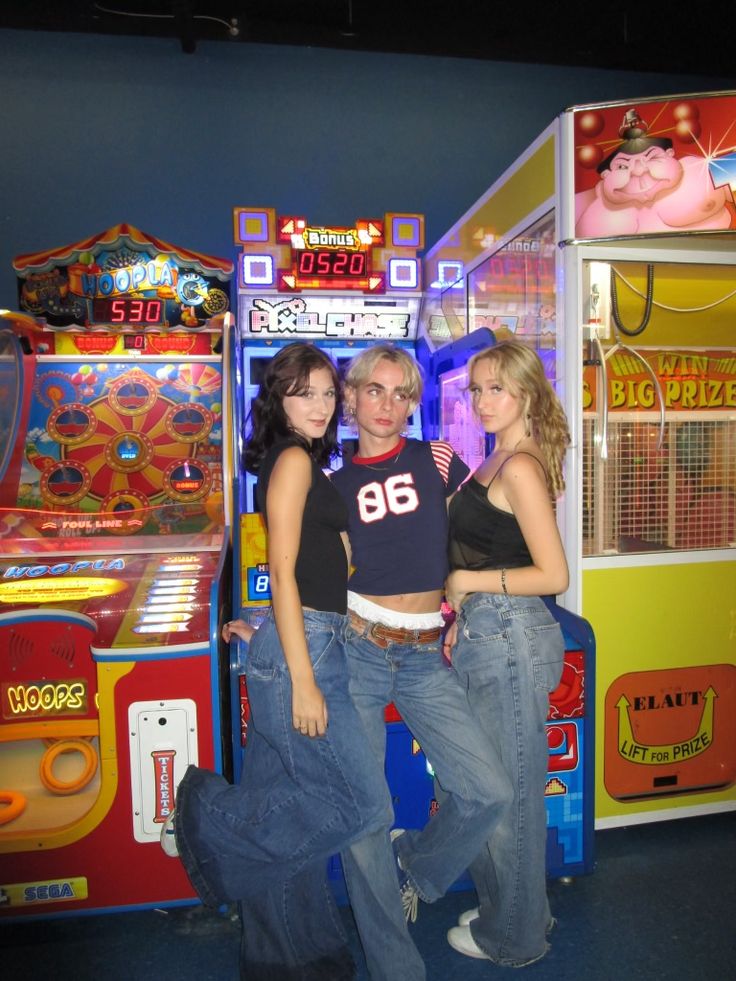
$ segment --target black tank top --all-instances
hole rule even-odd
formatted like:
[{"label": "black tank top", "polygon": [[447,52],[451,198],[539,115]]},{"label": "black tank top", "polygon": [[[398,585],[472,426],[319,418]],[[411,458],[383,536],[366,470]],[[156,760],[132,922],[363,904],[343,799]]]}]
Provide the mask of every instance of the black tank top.
[{"label": "black tank top", "polygon": [[[460,489],[451,500],[449,511],[449,563],[451,569],[478,570],[525,567],[533,563],[517,520],[513,513],[502,510],[488,501],[487,494],[489,488],[508,461],[509,457],[498,470],[486,488],[472,476]],[[534,459],[540,462],[533,454],[525,453]]]},{"label": "black tank top", "polygon": [[[321,611],[345,614],[347,610],[347,583],[348,569],[347,558],[340,532],[346,530],[348,517],[346,505],[338,492],[313,459],[312,462],[312,483],[307,496],[302,522],[300,545],[295,568],[296,579],[302,606],[308,607]],[[275,445],[266,455],[260,467],[256,493],[258,507],[265,519],[267,490],[273,468],[280,454],[289,446],[301,444],[284,440]]]}]

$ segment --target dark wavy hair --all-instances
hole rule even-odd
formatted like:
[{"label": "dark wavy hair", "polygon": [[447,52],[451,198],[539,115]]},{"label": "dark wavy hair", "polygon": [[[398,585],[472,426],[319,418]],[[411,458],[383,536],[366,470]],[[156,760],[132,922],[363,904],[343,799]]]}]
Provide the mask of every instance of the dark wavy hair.
[{"label": "dark wavy hair", "polygon": [[[337,369],[328,355],[318,347],[304,342],[293,342],[280,349],[268,363],[257,396],[252,400],[249,418],[251,424],[244,455],[245,469],[256,475],[266,454],[274,444],[283,439],[288,438],[300,444],[320,466],[327,466],[332,458],[340,452],[337,436],[338,423],[341,413],[341,389]],[[323,368],[330,372],[336,393],[336,407],[323,437],[311,443],[291,428],[283,406],[283,397],[302,394],[309,387],[310,373]]]}]

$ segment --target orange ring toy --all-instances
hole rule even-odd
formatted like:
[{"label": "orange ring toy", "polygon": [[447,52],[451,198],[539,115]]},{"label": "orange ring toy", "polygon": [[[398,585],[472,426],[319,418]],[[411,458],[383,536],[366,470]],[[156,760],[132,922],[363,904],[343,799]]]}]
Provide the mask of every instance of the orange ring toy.
[{"label": "orange ring toy", "polygon": [[[40,778],[45,787],[53,793],[60,795],[69,795],[77,792],[86,786],[92,779],[97,769],[98,763],[98,757],[95,748],[88,742],[82,739],[69,739],[56,742],[48,748],[41,759],[40,770]],[[85,767],[81,775],[73,781],[64,782],[57,779],[52,772],[53,764],[58,756],[75,751],[81,753],[85,760]]]},{"label": "orange ring toy", "polygon": [[69,737],[64,736],[58,737],[42,737],[43,743],[47,748],[60,741],[68,741],[69,738],[76,739],[82,739],[90,742],[95,737],[92,735],[81,735],[77,736]]},{"label": "orange ring toy", "polygon": [[0,805],[4,804],[5,806],[0,808],[0,826],[12,821],[20,815],[25,810],[27,803],[27,798],[19,792],[7,790],[0,790]]}]

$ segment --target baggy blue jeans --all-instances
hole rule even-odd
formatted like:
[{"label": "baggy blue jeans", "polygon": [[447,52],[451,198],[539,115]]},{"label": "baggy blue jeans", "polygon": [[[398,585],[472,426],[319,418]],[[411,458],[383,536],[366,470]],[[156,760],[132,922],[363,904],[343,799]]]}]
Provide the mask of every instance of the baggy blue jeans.
[{"label": "baggy blue jeans", "polygon": [[[474,718],[466,694],[453,671],[442,659],[439,641],[426,644],[389,644],[384,648],[349,625],[346,632],[351,694],[367,732],[376,768],[383,778],[386,741],[384,707],[392,700],[425,753],[448,797],[422,831],[408,831],[395,842],[403,864],[422,899],[431,902],[441,897],[481,850],[495,822],[511,800],[510,786],[489,748],[488,740]],[[397,889],[396,863],[387,834],[382,830],[357,840],[342,856],[349,894],[373,981],[419,981],[425,977],[424,966],[409,935]]]},{"label": "baggy blue jeans", "polygon": [[387,836],[393,817],[390,797],[381,774],[377,774],[360,718],[349,695],[344,643],[345,616],[304,610],[305,631],[316,680],[326,699],[330,721],[325,736],[311,739],[293,730],[290,678],[272,615],[259,628],[249,646],[246,672],[251,713],[241,784],[234,787],[217,774],[195,767],[188,768],[177,790],[175,831],[178,848],[188,874],[202,901],[210,905],[239,901],[242,922],[241,975],[251,981],[346,981],[354,977],[354,965],[326,874],[327,858],[365,835],[380,832]]},{"label": "baggy blue jeans", "polygon": [[564,656],[564,643],[560,627],[540,598],[476,593],[465,601],[458,617],[458,636],[452,663],[464,685],[477,722],[485,734],[512,795],[498,815],[488,842],[469,868],[479,896],[480,916],[469,925],[476,944],[497,964],[518,967],[543,957],[547,950],[546,934],[553,923],[546,895],[546,812],[544,796],[548,762],[548,747],[545,725],[549,708],[549,694],[559,684]]}]

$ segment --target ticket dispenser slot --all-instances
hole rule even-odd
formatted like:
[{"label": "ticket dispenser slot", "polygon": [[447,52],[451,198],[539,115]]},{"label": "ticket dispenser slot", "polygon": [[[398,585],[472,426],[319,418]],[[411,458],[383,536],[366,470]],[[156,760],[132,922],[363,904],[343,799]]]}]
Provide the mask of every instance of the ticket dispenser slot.
[{"label": "ticket dispenser slot", "polygon": [[162,824],[174,806],[175,790],[189,765],[198,765],[196,703],[189,699],[139,702],[131,704],[128,711],[130,749],[132,818],[134,838],[140,842],[158,841]]}]

